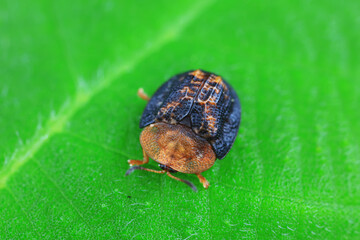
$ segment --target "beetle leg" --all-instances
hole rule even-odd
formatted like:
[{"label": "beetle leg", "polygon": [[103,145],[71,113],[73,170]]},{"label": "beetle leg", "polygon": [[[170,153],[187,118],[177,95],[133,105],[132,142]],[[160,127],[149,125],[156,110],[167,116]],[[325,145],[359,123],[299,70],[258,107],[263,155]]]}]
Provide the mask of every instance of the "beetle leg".
[{"label": "beetle leg", "polygon": [[137,93],[139,97],[146,101],[149,101],[150,99],[150,97],[145,93],[143,88],[139,88]]},{"label": "beetle leg", "polygon": [[163,170],[160,171],[156,170],[150,169],[139,166],[134,166],[129,169],[127,171],[125,175],[126,176],[132,173],[133,171],[138,170],[142,170],[150,172],[152,172],[160,174],[163,174],[167,171]]},{"label": "beetle leg", "polygon": [[194,184],[189,181],[182,179],[179,178],[172,175],[168,172],[165,173],[170,177],[174,179],[182,182],[186,184],[191,187],[193,191],[197,192],[197,189]]},{"label": "beetle leg", "polygon": [[141,160],[133,160],[129,159],[128,162],[130,166],[137,165],[141,165],[145,164],[149,162],[149,157],[144,150],[143,148],[143,158],[142,162]]},{"label": "beetle leg", "polygon": [[210,185],[208,181],[199,173],[200,174],[195,174],[198,176],[199,180],[203,185],[203,187],[207,189],[209,186]]}]

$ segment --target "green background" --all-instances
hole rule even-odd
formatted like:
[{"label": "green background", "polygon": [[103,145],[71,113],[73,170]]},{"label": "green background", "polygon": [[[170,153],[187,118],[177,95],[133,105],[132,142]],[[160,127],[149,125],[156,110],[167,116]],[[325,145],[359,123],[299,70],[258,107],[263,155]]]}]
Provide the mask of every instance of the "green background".
[{"label": "green background", "polygon": [[[237,239],[242,238],[265,239],[279,238],[318,239],[360,239],[360,83],[360,32],[360,1],[190,1],[44,1],[24,1],[2,0],[0,4],[0,239],[80,239]],[[140,131],[138,123],[146,103],[136,96],[137,89],[143,87],[150,95],[166,80],[174,74],[199,68],[221,74],[235,88],[242,102],[242,123],[238,137],[230,153],[204,174],[211,184],[209,190],[204,190],[194,175],[176,174],[195,183],[200,191],[195,193],[187,186],[166,176],[139,171],[125,178],[128,158],[141,159],[142,153],[138,138]],[[157,168],[153,160],[149,167]]]}]

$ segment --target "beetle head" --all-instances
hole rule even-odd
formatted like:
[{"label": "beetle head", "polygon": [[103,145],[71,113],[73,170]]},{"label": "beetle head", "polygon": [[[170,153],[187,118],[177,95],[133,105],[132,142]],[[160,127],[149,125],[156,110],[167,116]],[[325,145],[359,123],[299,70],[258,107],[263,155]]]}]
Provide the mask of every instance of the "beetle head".
[{"label": "beetle head", "polygon": [[164,123],[156,123],[145,127],[140,137],[140,142],[144,150],[152,159],[177,171],[184,173],[200,173],[210,168],[214,163],[216,159],[216,156],[209,142],[194,133],[192,129],[180,124],[175,125]]}]

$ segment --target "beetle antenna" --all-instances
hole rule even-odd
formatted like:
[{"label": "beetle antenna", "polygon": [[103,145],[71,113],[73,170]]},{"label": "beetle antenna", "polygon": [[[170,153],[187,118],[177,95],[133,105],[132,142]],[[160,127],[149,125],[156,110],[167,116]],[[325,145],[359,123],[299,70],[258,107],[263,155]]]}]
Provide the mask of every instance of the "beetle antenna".
[{"label": "beetle antenna", "polygon": [[172,175],[168,172],[165,173],[170,177],[174,179],[182,182],[186,184],[191,187],[191,189],[195,192],[197,192],[197,189],[194,184],[189,181],[182,179],[179,178]]},{"label": "beetle antenna", "polygon": [[126,174],[125,172],[125,176],[126,176],[132,173],[133,171],[138,170],[143,170],[156,173],[162,174],[166,172],[165,170],[159,171],[151,169],[145,168],[141,166],[134,166],[127,170]]},{"label": "beetle antenna", "polygon": [[145,168],[141,166],[136,165],[127,170],[127,173],[126,171],[125,176],[127,176],[136,170],[142,170],[146,171],[151,172],[162,174],[166,173],[168,176],[174,179],[182,182],[186,184],[195,192],[197,192],[197,189],[194,184],[189,181],[182,179],[179,178],[172,175],[168,172],[164,170],[160,171],[155,170],[151,169]]}]

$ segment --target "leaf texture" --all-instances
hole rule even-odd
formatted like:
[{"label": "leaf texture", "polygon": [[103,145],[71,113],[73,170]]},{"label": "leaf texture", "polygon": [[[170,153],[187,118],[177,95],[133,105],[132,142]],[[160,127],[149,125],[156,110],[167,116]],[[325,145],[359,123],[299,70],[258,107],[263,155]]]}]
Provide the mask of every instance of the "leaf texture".
[{"label": "leaf texture", "polygon": [[[30,4],[8,0],[0,3],[0,219],[0,239],[238,239],[242,238],[259,239],[358,239],[360,234],[360,113],[359,28],[359,1],[272,1],[184,1],[178,2],[162,1],[137,3],[130,1],[34,1]],[[127,159],[142,159],[138,125],[145,103],[135,95],[140,86],[151,95],[166,80],[178,73],[198,68],[219,73],[230,83],[239,95],[242,105],[242,123],[237,140],[228,155],[203,174],[211,184],[209,189],[194,193],[184,184],[162,175],[140,171],[126,177]],[[189,180],[201,187],[195,176],[178,173],[179,177]],[[156,169],[157,165],[152,161],[149,166]]]}]

